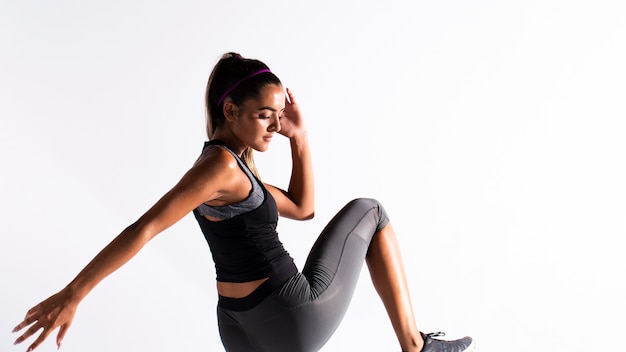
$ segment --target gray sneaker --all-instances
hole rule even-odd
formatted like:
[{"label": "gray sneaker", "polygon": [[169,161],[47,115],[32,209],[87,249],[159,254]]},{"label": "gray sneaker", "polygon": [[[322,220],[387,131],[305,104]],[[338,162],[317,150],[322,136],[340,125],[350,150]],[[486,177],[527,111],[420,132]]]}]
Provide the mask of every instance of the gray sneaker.
[{"label": "gray sneaker", "polygon": [[420,332],[424,341],[424,345],[421,352],[469,352],[474,350],[475,344],[471,337],[465,337],[460,339],[448,341],[434,339],[434,337],[444,336],[446,334],[442,332],[424,334]]}]

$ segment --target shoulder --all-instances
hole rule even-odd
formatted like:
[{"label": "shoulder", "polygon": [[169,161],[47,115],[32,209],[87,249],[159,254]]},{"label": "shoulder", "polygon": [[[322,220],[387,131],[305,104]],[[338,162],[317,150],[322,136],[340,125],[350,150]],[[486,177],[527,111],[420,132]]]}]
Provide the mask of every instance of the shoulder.
[{"label": "shoulder", "polygon": [[218,146],[216,145],[205,150],[195,163],[193,168],[205,172],[209,171],[216,172],[231,172],[238,169],[238,163],[234,155],[224,147]]},{"label": "shoulder", "polygon": [[192,192],[202,194],[203,201],[209,200],[214,198],[226,191],[232,189],[233,183],[237,178],[237,172],[238,166],[235,157],[226,149],[219,147],[213,147],[204,151],[189,170],[185,173],[180,182],[175,187],[177,191]]},{"label": "shoulder", "polygon": [[228,149],[220,146],[216,146],[209,149],[205,150],[192,167],[183,178],[188,190],[202,195],[202,203],[217,202],[209,205],[224,205],[246,197],[249,193],[250,181],[240,166],[236,156],[231,153]]}]

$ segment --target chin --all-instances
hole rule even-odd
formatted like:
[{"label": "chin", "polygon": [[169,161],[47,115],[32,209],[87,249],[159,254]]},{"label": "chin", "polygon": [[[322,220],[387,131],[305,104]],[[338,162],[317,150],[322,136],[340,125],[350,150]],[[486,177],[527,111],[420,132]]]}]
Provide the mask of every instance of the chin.
[{"label": "chin", "polygon": [[269,148],[269,143],[267,144],[262,144],[254,146],[251,147],[256,151],[260,152],[264,152],[268,150]]}]

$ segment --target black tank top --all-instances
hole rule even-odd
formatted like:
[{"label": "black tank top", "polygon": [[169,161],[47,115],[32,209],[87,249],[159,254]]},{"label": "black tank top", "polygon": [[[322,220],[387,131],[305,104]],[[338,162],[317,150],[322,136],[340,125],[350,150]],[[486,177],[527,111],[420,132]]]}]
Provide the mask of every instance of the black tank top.
[{"label": "black tank top", "polygon": [[[250,195],[240,203],[218,207],[213,207],[203,204],[193,211],[211,251],[215,266],[218,281],[229,282],[247,282],[265,278],[286,279],[297,273],[297,269],[292,258],[284,248],[278,237],[276,230],[278,218],[278,210],[274,199],[264,186],[252,173],[238,155],[220,141],[214,140],[205,143],[203,153],[213,147],[222,147],[231,153],[235,158],[252,183],[252,190]],[[219,221],[210,221],[202,215],[209,215],[223,219]]]}]

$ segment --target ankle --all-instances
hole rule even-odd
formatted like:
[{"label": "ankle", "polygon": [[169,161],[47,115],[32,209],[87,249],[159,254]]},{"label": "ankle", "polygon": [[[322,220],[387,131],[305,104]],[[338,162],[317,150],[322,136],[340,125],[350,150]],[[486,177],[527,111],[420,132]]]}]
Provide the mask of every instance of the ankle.
[{"label": "ankle", "polygon": [[401,345],[402,349],[402,352],[418,352],[422,351],[424,345],[424,341],[421,334],[418,332],[417,336],[412,336],[407,339],[406,342]]}]

